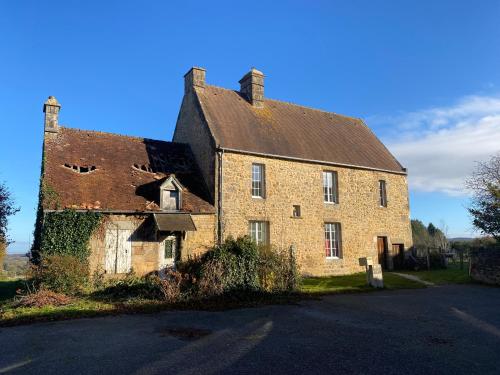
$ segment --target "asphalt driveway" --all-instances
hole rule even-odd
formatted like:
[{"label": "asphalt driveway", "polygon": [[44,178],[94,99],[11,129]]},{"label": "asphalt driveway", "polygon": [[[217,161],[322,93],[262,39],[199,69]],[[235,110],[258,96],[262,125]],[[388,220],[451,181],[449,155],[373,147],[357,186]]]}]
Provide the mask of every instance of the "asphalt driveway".
[{"label": "asphalt driveway", "polygon": [[341,373],[346,374],[500,374],[500,288],[472,286],[446,286],[414,290],[330,296],[318,301],[306,301],[298,305],[277,306],[216,312],[186,311],[77,320],[0,329],[0,373],[39,374],[63,373],[68,374],[230,374],[234,373],[297,374]]}]

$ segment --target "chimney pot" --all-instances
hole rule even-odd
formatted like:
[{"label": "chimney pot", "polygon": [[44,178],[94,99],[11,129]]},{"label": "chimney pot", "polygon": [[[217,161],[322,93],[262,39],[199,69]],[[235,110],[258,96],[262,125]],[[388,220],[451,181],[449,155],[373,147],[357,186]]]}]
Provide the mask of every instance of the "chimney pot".
[{"label": "chimney pot", "polygon": [[239,81],[240,85],[240,92],[245,95],[251,104],[255,107],[259,108],[263,107],[264,101],[264,74],[260,71],[252,67],[250,71],[244,75],[242,79]]},{"label": "chimney pot", "polygon": [[185,85],[185,94],[191,91],[196,87],[203,88],[205,87],[205,83],[206,69],[199,67],[193,67],[184,75]]}]

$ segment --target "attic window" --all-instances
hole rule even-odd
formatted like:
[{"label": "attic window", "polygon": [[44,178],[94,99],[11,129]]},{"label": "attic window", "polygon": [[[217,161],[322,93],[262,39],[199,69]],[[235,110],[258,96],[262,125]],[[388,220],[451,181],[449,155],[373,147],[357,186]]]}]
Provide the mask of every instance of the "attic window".
[{"label": "attic window", "polygon": [[64,167],[69,169],[77,173],[82,174],[88,174],[93,172],[96,171],[96,166],[91,165],[93,166],[86,165],[88,166],[82,166],[65,163],[64,166]]}]

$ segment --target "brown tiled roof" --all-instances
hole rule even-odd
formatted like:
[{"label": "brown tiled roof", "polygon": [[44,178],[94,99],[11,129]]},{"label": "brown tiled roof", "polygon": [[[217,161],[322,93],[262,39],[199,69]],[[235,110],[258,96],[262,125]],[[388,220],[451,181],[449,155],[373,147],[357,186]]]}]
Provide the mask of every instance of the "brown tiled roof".
[{"label": "brown tiled roof", "polygon": [[[196,213],[213,213],[215,208],[210,203],[204,184],[188,145],[119,135],[93,131],[87,131],[61,127],[59,132],[46,140],[45,149],[44,184],[57,194],[57,199],[45,200],[44,208],[49,209],[64,208],[130,211],[159,211],[159,186],[172,172],[183,187],[182,211]],[[73,168],[88,167],[89,173],[79,173]],[[153,170],[157,173],[140,170],[141,168]]]},{"label": "brown tiled roof", "polygon": [[239,92],[207,85],[205,88],[196,88],[196,92],[209,127],[219,147],[243,151],[356,166],[402,173],[404,169],[368,127],[359,119],[344,116],[275,100],[265,99],[263,108],[254,108]]}]

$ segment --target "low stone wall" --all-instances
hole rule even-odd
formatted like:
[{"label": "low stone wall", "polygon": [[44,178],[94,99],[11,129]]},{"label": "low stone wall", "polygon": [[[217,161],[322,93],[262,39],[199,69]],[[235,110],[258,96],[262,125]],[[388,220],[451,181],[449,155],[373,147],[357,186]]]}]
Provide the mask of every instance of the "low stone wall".
[{"label": "low stone wall", "polygon": [[471,276],[474,280],[485,283],[490,284],[500,285],[500,247],[480,248],[472,250],[470,256],[471,266]]}]

